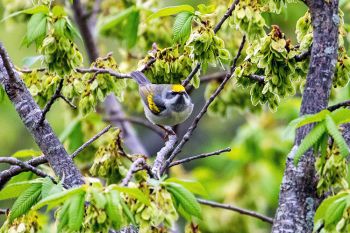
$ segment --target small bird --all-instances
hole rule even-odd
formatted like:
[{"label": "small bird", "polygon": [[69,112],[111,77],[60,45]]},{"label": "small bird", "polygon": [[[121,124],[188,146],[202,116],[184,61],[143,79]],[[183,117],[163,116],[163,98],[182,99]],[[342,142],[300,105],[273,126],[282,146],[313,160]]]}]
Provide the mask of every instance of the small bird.
[{"label": "small bird", "polygon": [[162,126],[173,126],[183,122],[191,115],[193,108],[193,104],[191,100],[184,87],[180,84],[152,84],[142,72],[138,71],[135,71],[130,74],[133,79],[138,83],[139,87],[139,93],[141,97],[144,108],[145,115],[149,121],[157,125]]}]

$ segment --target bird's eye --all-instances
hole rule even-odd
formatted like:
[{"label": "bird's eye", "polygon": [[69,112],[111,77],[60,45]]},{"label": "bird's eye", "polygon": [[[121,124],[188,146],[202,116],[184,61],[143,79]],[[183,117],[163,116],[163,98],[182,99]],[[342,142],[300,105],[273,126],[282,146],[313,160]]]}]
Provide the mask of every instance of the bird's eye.
[{"label": "bird's eye", "polygon": [[175,95],[176,97],[176,92],[172,91],[168,92],[167,91],[166,98],[169,99],[170,99],[174,97]]}]

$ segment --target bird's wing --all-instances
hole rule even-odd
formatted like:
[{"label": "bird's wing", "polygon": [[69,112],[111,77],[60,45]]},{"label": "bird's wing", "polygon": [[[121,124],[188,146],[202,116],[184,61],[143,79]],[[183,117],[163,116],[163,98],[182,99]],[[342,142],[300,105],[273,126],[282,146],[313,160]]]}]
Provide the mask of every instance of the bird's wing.
[{"label": "bird's wing", "polygon": [[143,102],[144,102],[151,112],[157,115],[166,109],[165,104],[161,97],[161,93],[160,90],[158,90],[156,86],[153,87],[149,85],[143,85],[145,86],[140,86],[139,91]]}]

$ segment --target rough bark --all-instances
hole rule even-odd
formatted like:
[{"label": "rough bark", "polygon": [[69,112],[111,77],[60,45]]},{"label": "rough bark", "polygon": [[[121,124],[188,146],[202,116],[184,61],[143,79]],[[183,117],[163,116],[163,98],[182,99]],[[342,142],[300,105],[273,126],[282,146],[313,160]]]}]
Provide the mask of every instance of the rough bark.
[{"label": "rough bark", "polygon": [[[309,68],[305,89],[303,94],[300,115],[316,113],[327,107],[335,65],[337,60],[338,40],[338,26],[339,22],[338,9],[338,0],[333,0],[328,2],[323,0],[309,0],[307,3],[312,17],[313,33],[313,43]],[[295,145],[287,158],[286,166],[280,192],[279,203],[274,222],[272,232],[277,233],[283,232],[298,233],[305,233],[312,232],[313,226],[313,218],[316,207],[317,209],[316,182],[314,164],[315,159],[313,155],[312,151],[308,151],[302,158],[296,168],[293,163],[294,153],[297,147],[308,132],[312,129],[313,125],[308,125],[299,129],[296,136]]]},{"label": "rough bark", "polygon": [[[13,66],[2,44],[0,42],[0,82],[3,86],[8,96],[26,127],[45,156],[56,175],[64,179],[64,183],[67,187],[71,187],[83,184],[83,178],[79,170],[77,169],[72,160],[46,120],[42,124],[38,124],[40,120],[42,112],[41,110],[34,100],[19,76],[15,71]],[[0,183],[4,183],[1,180]]]}]

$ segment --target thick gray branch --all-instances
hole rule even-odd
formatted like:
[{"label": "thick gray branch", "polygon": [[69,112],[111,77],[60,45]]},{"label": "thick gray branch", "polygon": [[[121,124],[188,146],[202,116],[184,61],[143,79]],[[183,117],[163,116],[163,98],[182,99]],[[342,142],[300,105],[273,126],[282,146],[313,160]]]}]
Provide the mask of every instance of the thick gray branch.
[{"label": "thick gray branch", "polygon": [[[338,1],[309,0],[308,3],[310,10],[314,32],[313,33],[313,41],[310,64],[305,89],[302,98],[302,103],[300,115],[316,113],[327,107],[335,65],[337,60],[338,40],[338,26],[339,22],[338,9]],[[314,164],[315,159],[313,155],[312,151],[307,152],[301,159],[296,168],[293,164],[294,151],[308,132],[312,129],[313,125],[308,125],[297,130],[295,145],[292,151],[288,156],[284,175],[281,187],[279,201],[279,207],[276,213],[272,232],[277,233],[287,232],[294,233],[305,233],[312,232],[313,226],[313,219],[315,208],[317,208],[316,183]]]},{"label": "thick gray branch", "polygon": [[[37,144],[45,155],[50,165],[54,171],[60,178],[64,178],[64,182],[67,187],[72,187],[78,185],[83,184],[83,178],[80,172],[76,167],[57,137],[46,120],[40,125],[38,125],[42,112],[34,100],[15,70],[2,44],[0,42],[0,82],[3,86],[8,96],[29,132],[30,132]],[[4,184],[2,177],[0,177],[0,184]]]}]

